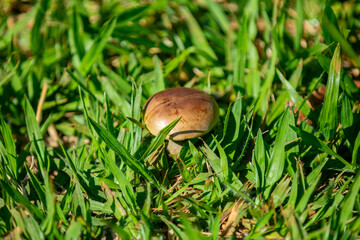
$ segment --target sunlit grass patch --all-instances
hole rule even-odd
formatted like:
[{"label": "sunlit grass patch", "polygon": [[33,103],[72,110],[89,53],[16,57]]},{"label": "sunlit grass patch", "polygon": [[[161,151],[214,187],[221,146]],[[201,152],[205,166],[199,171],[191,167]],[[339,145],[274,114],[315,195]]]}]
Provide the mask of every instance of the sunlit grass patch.
[{"label": "sunlit grass patch", "polygon": [[[353,1],[336,2],[299,0],[295,1],[186,1],[57,1],[5,1],[0,4],[0,98],[1,111],[0,128],[0,236],[7,238],[52,239],[104,238],[139,239],[176,239],[265,238],[320,239],[325,238],[356,239],[359,233],[360,148],[359,83],[359,28],[360,4]],[[149,97],[165,89],[178,86],[198,89],[212,95],[219,106],[220,121],[213,130],[199,138],[186,141],[177,156],[168,154],[166,136],[177,123],[177,119],[153,137],[143,122],[143,106]]]}]

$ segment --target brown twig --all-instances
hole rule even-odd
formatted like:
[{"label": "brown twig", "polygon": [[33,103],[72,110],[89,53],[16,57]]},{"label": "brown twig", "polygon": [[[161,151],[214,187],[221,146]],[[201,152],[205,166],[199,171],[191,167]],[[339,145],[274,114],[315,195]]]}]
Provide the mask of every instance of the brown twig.
[{"label": "brown twig", "polygon": [[36,115],[36,119],[39,124],[40,122],[42,110],[42,107],[45,101],[46,95],[48,89],[48,85],[49,84],[45,83],[44,84],[41,94],[39,102],[37,108]]}]

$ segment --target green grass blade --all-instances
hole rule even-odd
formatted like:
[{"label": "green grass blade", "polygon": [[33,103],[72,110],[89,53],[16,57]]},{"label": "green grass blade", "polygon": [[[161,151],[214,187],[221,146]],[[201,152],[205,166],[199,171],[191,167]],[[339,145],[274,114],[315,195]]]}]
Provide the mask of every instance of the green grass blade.
[{"label": "green grass blade", "polygon": [[304,1],[302,0],[297,0],[296,3],[296,15],[297,13],[296,22],[296,35],[294,39],[295,42],[294,47],[295,45],[295,49],[297,52],[300,48],[300,42],[302,37],[303,31],[304,12]]},{"label": "green grass blade", "polygon": [[[259,59],[259,55],[257,51],[257,49],[253,42],[249,41],[248,55],[249,53],[248,64],[249,72],[247,76],[246,86],[247,94],[248,95],[256,99],[260,91],[260,87],[261,83],[259,67],[258,65]],[[249,28],[251,28],[251,22]]]},{"label": "green grass blade", "polygon": [[293,176],[292,180],[291,190],[289,196],[288,205],[290,205],[290,207],[294,209],[296,205],[299,193],[299,166],[297,163],[297,168],[294,177]]},{"label": "green grass blade", "polygon": [[[341,70],[341,76],[343,76],[343,81],[340,82],[340,85],[344,92],[345,91],[350,97],[351,95],[354,99],[359,94],[359,90],[356,86],[352,78],[342,69]],[[325,56],[321,54],[319,55],[317,55],[317,59],[322,68],[323,68],[328,74],[330,70],[331,60]]]},{"label": "green grass blade", "polygon": [[191,185],[192,185],[203,182],[204,181],[210,177],[212,175],[209,173],[200,173],[200,174],[193,179],[193,180],[186,184],[168,198],[165,202],[165,203],[169,203],[170,202],[180,195],[182,193]]},{"label": "green grass blade", "polygon": [[352,165],[349,163],[342,157],[329,148],[326,144],[317,137],[307,132],[301,130],[295,127],[291,126],[294,131],[301,137],[304,142],[316,148],[317,149],[319,149],[328,154],[336,158],[346,166],[346,168],[351,169],[352,169]]},{"label": "green grass blade", "polygon": [[318,175],[322,172],[325,165],[328,161],[328,159],[324,159],[326,160],[322,160],[324,161],[322,162],[314,169],[313,170],[306,178],[306,184],[309,185],[313,184],[315,181]]},{"label": "green grass blade", "polygon": [[165,67],[164,71],[164,75],[165,77],[168,75],[178,67],[180,63],[186,59],[186,57],[192,53],[194,53],[196,49],[194,46],[192,46],[182,51],[181,54],[172,59]]},{"label": "green grass blade", "polygon": [[273,202],[274,206],[274,208],[276,208],[282,205],[284,205],[283,204],[285,200],[288,196],[291,189],[290,185],[289,187],[290,182],[290,178],[288,176],[284,176],[277,184],[271,194],[271,198]]},{"label": "green grass blade", "polygon": [[50,179],[47,174],[44,180],[44,184],[46,203],[46,211],[47,209],[45,220],[41,223],[41,227],[45,235],[49,235],[51,233],[55,235],[57,235],[58,234],[56,218],[56,195],[55,197],[53,186],[51,181],[50,183]]},{"label": "green grass blade", "polygon": [[77,11],[77,6],[74,6],[72,10],[71,16],[70,19],[70,26],[68,30],[69,39],[69,43],[71,51],[71,53],[77,58],[73,58],[74,65],[78,68],[80,66],[80,62],[83,57],[84,57],[85,53],[84,34],[83,23],[80,15],[78,9]]},{"label": "green grass blade", "polygon": [[26,207],[27,210],[38,219],[41,220],[45,219],[44,218],[44,216],[40,209],[39,209],[29,201],[29,199],[24,196],[18,191],[11,186],[8,182],[1,180],[0,181],[0,185],[1,185],[3,190],[16,202]]},{"label": "green grass blade", "polygon": [[289,123],[290,113],[288,108],[284,113],[282,117],[279,125],[279,129],[276,137],[274,147],[271,156],[270,155],[268,170],[266,176],[266,185],[270,187],[277,181],[281,178],[285,165],[285,157],[286,159],[285,150],[285,144],[288,132],[289,131],[290,131]]},{"label": "green grass blade", "polygon": [[299,216],[293,209],[287,209],[283,211],[282,210],[283,217],[284,215],[285,223],[286,227],[288,228],[291,235],[291,239],[307,239],[307,234],[304,227],[303,226]]},{"label": "green grass blade", "polygon": [[[176,164],[178,168],[179,172],[181,176],[184,181],[185,182],[189,182],[193,179],[190,178],[192,177],[185,164],[181,159],[181,157],[180,156],[175,158]],[[180,153],[179,155],[181,155]]]},{"label": "green grass blade", "polygon": [[216,139],[214,136],[213,138],[216,144],[217,148],[219,152],[220,158],[220,166],[221,172],[224,177],[225,180],[229,182],[230,182],[229,170],[229,166],[228,159],[227,155],[223,148],[222,148],[220,144]]},{"label": "green grass blade", "polygon": [[[232,168],[235,169],[239,166],[240,162],[245,156],[245,154],[248,149],[250,145],[250,142],[254,137],[252,133],[253,125],[254,122],[252,118],[250,126],[245,120],[247,119],[245,117],[242,122],[244,130],[242,131],[247,134],[246,135],[244,134],[242,139],[244,140],[243,144],[242,149],[241,148],[237,149],[238,154],[237,152],[236,154],[237,158],[233,164]],[[241,152],[239,151],[241,149]]]},{"label": "green grass blade", "polygon": [[224,33],[227,33],[230,29],[229,21],[226,16],[223,10],[219,4],[213,0],[206,0],[207,7],[214,18],[217,22]]},{"label": "green grass blade", "polygon": [[354,117],[353,116],[351,104],[349,99],[347,95],[345,94],[344,94],[342,99],[341,110],[341,122],[340,120],[343,129],[349,128],[349,127],[353,126]]},{"label": "green grass blade", "polygon": [[[17,72],[19,65],[17,64],[14,68],[10,63],[7,70],[3,72],[0,72],[0,87],[5,85],[15,77],[16,79],[16,70]],[[0,39],[1,40],[1,37]],[[1,42],[0,43],[1,45]]]},{"label": "green grass blade", "polygon": [[[334,42],[338,42],[341,46],[344,51],[352,60],[359,68],[360,64],[360,59],[350,44],[343,35],[340,31],[338,25],[331,20],[334,18],[336,23],[336,17],[334,16],[329,17],[328,15],[324,14],[323,17],[322,22],[322,26],[324,30],[324,36],[328,43]],[[326,4],[325,10],[329,8],[333,15],[334,14],[329,6]]]},{"label": "green grass blade", "polygon": [[[135,120],[136,121],[140,122],[141,113],[142,111],[141,105],[142,93],[142,83],[140,82],[139,86],[136,86],[134,82],[133,87],[133,89],[131,97],[131,101],[132,111],[131,118]],[[130,128],[131,136],[132,134],[131,141],[132,143],[130,153],[133,155],[139,147],[141,143],[142,133],[142,127],[137,124],[131,123]]]},{"label": "green grass blade", "polygon": [[357,174],[354,179],[354,181],[350,189],[340,207],[340,215],[339,222],[342,227],[345,227],[347,222],[351,217],[353,213],[352,212],[358,197],[358,194],[360,190],[360,173],[357,173]]},{"label": "green grass blade", "polygon": [[178,226],[167,219],[163,216],[160,216],[160,218],[169,228],[173,230],[173,231],[179,238],[180,239],[187,239],[187,235],[182,231],[181,230]]},{"label": "green grass blade", "polygon": [[223,138],[222,145],[225,145],[225,149],[230,158],[233,158],[235,154],[240,141],[242,138],[245,131],[246,123],[245,117],[242,120],[242,98],[240,97],[240,93],[238,93],[237,98],[234,102],[232,102],[229,106],[224,125]]},{"label": "green grass blade", "polygon": [[132,89],[131,84],[120,76],[120,75],[113,71],[107,66],[101,62],[98,62],[97,64],[100,68],[103,73],[108,77],[108,81],[112,81],[119,87],[119,91],[124,94],[124,95],[129,97],[131,93]]},{"label": "green grass blade", "polygon": [[102,103],[102,101],[95,96],[89,89],[85,84],[84,81],[80,80],[76,75],[69,70],[67,70],[67,72],[74,81],[80,86],[82,90],[86,91],[94,100],[97,100]]},{"label": "green grass blade", "polygon": [[289,81],[291,85],[294,89],[296,89],[299,83],[303,76],[303,61],[304,60],[300,59],[296,68],[292,74],[291,75],[289,79]]},{"label": "green grass blade", "polygon": [[314,190],[315,190],[318,183],[321,177],[321,173],[319,174],[318,174],[314,180],[309,186],[306,190],[304,194],[300,199],[296,207],[296,211],[300,214],[306,209],[307,204],[308,204],[310,199],[313,194]]},{"label": "green grass blade", "polygon": [[110,171],[114,176],[117,181],[125,199],[127,203],[131,208],[131,209],[135,215],[137,207],[135,194],[132,188],[132,186],[124,174],[116,164],[114,158],[113,160],[102,150],[101,150],[99,146],[99,150],[104,158],[105,161]]},{"label": "green grass blade", "polygon": [[190,11],[186,6],[183,6],[179,8],[186,22],[189,29],[190,35],[192,42],[197,48],[205,53],[214,60],[217,60],[217,57],[214,51],[213,51],[205,37],[205,36],[201,28],[196,20]]},{"label": "green grass blade", "polygon": [[235,100],[230,103],[227,112],[225,119],[224,125],[223,136],[223,143],[226,144],[226,145],[235,141],[239,138],[239,133],[241,124],[242,104],[242,99],[240,93],[239,91]]},{"label": "green grass blade", "polygon": [[99,190],[93,187],[90,187],[89,181],[91,180],[89,179],[80,172],[78,170],[75,164],[73,159],[71,158],[61,142],[60,140],[59,142],[60,146],[64,154],[67,161],[67,163],[79,182],[79,183],[88,195],[89,195],[95,198],[95,200],[97,200],[99,201],[103,199],[98,196]]},{"label": "green grass blade", "polygon": [[[289,143],[297,141],[298,136],[297,136],[296,132],[290,130],[287,135],[286,142],[286,153],[289,164],[287,169],[292,177],[293,177],[295,173],[295,169],[292,168],[295,166],[295,162],[293,162],[294,157],[299,153],[299,144],[296,144],[292,146]],[[292,111],[288,111],[290,112],[289,121],[289,125],[291,126],[295,126],[296,124],[294,115]],[[289,163],[293,163],[293,165],[292,165]]]},{"label": "green grass blade", "polygon": [[46,197],[44,188],[36,177],[34,173],[26,166],[27,167],[25,167],[30,179],[30,180],[38,195],[40,200],[45,207],[46,203]]},{"label": "green grass blade", "polygon": [[[13,176],[11,168],[10,168],[8,163],[6,159],[5,161],[6,155],[7,157],[7,152],[5,147],[1,141],[0,142],[0,150],[1,156],[2,158],[0,158],[0,165],[4,167],[1,167],[0,170],[0,176],[6,176],[7,174],[11,176]],[[4,160],[2,159],[3,158],[4,158]]]},{"label": "green grass blade", "polygon": [[15,239],[17,240],[19,240],[24,239],[19,236],[23,233],[24,233],[24,235],[28,237],[28,235],[25,229],[24,219],[23,218],[19,212],[14,208],[12,209],[9,210],[9,211],[13,220],[16,225],[18,225],[21,230],[21,231],[18,238]]},{"label": "green grass blade", "polygon": [[[87,209],[86,204],[87,200],[88,199],[84,198],[83,192],[78,181],[75,179],[73,182],[73,188],[71,189],[72,191],[70,195],[71,197],[71,206],[72,210],[74,213],[74,217],[82,216],[84,219],[88,219]],[[89,220],[89,224],[91,223]]]},{"label": "green grass blade", "polygon": [[337,29],[339,29],[338,23],[335,15],[330,5],[330,2],[328,1],[325,2],[324,13],[322,17],[322,22],[323,28],[322,28],[325,41],[328,44],[330,44],[334,42],[332,37],[327,27],[325,27],[325,24],[330,24],[330,23]]},{"label": "green grass blade", "polygon": [[359,132],[356,138],[353,149],[352,156],[352,165],[354,168],[358,165],[360,164],[359,160],[360,160],[359,154],[360,144],[360,132]]},{"label": "green grass blade", "polygon": [[65,240],[74,240],[79,239],[82,233],[83,229],[82,224],[77,221],[72,221],[69,227],[66,232],[65,236]]},{"label": "green grass blade", "polygon": [[152,202],[151,203],[152,199],[152,195],[153,197],[151,186],[150,184],[147,184],[146,191],[146,195],[147,193],[146,199],[142,208],[142,214],[146,215],[144,216],[149,216],[150,214]]},{"label": "green grass blade", "polygon": [[240,189],[243,185],[241,181],[239,179],[229,167],[228,170],[229,178],[231,175],[232,182],[231,180],[231,184],[227,181],[222,170],[223,165],[222,167],[221,159],[211,150],[207,144],[205,144],[205,146],[199,148],[202,150],[210,164],[210,165],[214,171],[226,185],[230,185],[236,190],[240,190]]},{"label": "green grass blade", "polygon": [[158,92],[165,90],[166,86],[166,81],[165,83],[164,78],[161,66],[159,57],[155,55],[154,60],[155,64],[154,73],[154,82],[152,85],[152,91],[151,93],[152,95]]},{"label": "green grass blade", "polygon": [[160,187],[158,181],[151,176],[152,174],[146,169],[117,141],[115,137],[114,137],[99,124],[94,121],[93,119],[89,118],[90,123],[100,137],[107,145],[107,146],[120,156],[123,162],[136,172],[143,176],[146,179],[157,186],[159,189]]},{"label": "green grass blade", "polygon": [[5,122],[3,118],[1,116],[1,129],[2,137],[3,137],[6,150],[6,153],[3,155],[6,155],[7,163],[10,169],[11,176],[16,180],[18,179],[18,173],[17,156],[15,143],[9,127]]},{"label": "green grass blade", "polygon": [[83,76],[85,76],[90,70],[93,64],[101,55],[103,49],[104,49],[105,45],[111,36],[114,29],[116,25],[117,19],[118,18],[114,17],[102,27],[99,34],[94,41],[93,45],[91,47],[86,53],[80,64],[80,71]]},{"label": "green grass blade", "polygon": [[301,107],[302,108],[298,110],[301,110],[307,117],[310,113],[311,109],[309,105],[305,104],[301,105],[303,101],[303,99],[296,91],[290,83],[291,82],[287,81],[280,71],[277,69],[276,71],[281,81],[285,87],[291,99],[295,104],[297,107]]},{"label": "green grass blade", "polygon": [[47,11],[50,4],[49,5],[50,0],[41,0],[37,9],[37,11],[35,17],[35,21],[33,27],[31,31],[31,36],[30,43],[32,52],[36,55],[40,55],[43,51],[42,47],[43,41],[41,34],[41,25],[45,18],[46,12]]},{"label": "green grass blade", "polygon": [[[324,70],[322,73],[315,83],[313,87],[309,92],[307,96],[303,99],[302,103],[301,103],[299,108],[302,109],[302,106],[307,104],[307,100],[311,97],[314,92],[318,87],[318,86],[322,80],[323,76],[325,72]],[[298,115],[299,109],[296,111],[296,115]]]},{"label": "green grass blade", "polygon": [[25,114],[25,119],[29,138],[32,140],[33,144],[37,146],[37,151],[39,159],[38,158],[38,163],[40,167],[40,171],[43,175],[44,174],[44,170],[48,171],[50,166],[48,159],[45,152],[45,146],[39,125],[36,120],[35,114],[33,109],[28,99],[26,97],[25,99],[25,104],[24,108]]},{"label": "green grass blade", "polygon": [[118,15],[117,20],[117,27],[122,25],[127,24],[132,21],[134,21],[145,15],[151,8],[151,5],[144,5],[142,6],[138,6],[126,9],[127,10],[124,10]]},{"label": "green grass blade", "polygon": [[12,37],[17,35],[19,32],[23,30],[30,20],[34,18],[35,15],[38,10],[39,6],[39,4],[36,4],[31,10],[27,12],[25,16],[21,19],[17,21],[16,22],[13,26],[6,31],[4,35],[1,36],[0,41],[0,49],[4,49],[11,41]]},{"label": "green grass blade", "polygon": [[271,45],[272,53],[272,54],[268,70],[267,71],[265,81],[261,88],[259,97],[257,98],[254,111],[259,113],[262,117],[265,113],[268,105],[267,95],[268,96],[270,88],[275,76],[275,68],[277,57],[277,53],[276,49],[275,44],[273,41]]},{"label": "green grass blade", "polygon": [[248,47],[247,48],[248,42],[248,37],[247,30],[248,24],[246,15],[245,14],[242,20],[241,28],[238,32],[237,49],[237,53],[235,61],[236,63],[234,69],[234,85],[241,86],[239,87],[244,88],[245,84],[244,80],[245,76],[245,71]]},{"label": "green grass blade", "polygon": [[[103,79],[103,81],[101,81],[101,83],[107,95],[114,105],[120,108],[121,112],[124,116],[131,116],[131,106],[128,100],[129,99],[131,94],[128,95],[120,90],[118,92],[118,88],[114,88],[114,83],[109,80],[114,78],[109,78],[107,79]],[[124,90],[126,87],[125,86],[124,84]],[[131,91],[131,86],[130,88],[130,93]]]},{"label": "green grass blade", "polygon": [[274,212],[275,211],[271,210],[258,220],[257,221],[256,225],[254,227],[249,234],[248,238],[249,237],[250,239],[252,235],[259,232],[261,229],[262,228],[269,222],[274,213]]},{"label": "green grass blade", "polygon": [[27,215],[24,211],[21,211],[22,217],[24,220],[24,224],[26,231],[31,239],[36,239],[41,240],[45,239],[45,238],[44,234],[36,220],[31,215]]},{"label": "green grass blade", "polygon": [[334,137],[337,128],[339,123],[338,120],[338,112],[337,107],[338,103],[339,89],[341,74],[341,65],[340,50],[340,46],[338,45],[335,51],[331,62],[328,79],[324,102],[319,118],[320,129],[324,136],[327,141]]},{"label": "green grass blade", "polygon": [[257,134],[255,146],[254,151],[254,162],[256,181],[256,188],[257,188],[259,192],[265,185],[265,173],[267,166],[267,162],[265,148],[261,130],[259,129]]},{"label": "green grass blade", "polygon": [[106,122],[107,127],[112,135],[115,136],[116,133],[115,132],[114,125],[113,127],[114,123],[112,117],[111,108],[108,97],[107,97],[106,93],[104,93],[105,105],[106,103],[105,107],[106,113]]}]

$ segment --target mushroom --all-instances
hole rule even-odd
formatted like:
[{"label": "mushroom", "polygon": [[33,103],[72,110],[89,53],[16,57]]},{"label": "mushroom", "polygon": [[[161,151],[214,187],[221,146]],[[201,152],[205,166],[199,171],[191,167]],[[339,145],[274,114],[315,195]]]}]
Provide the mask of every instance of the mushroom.
[{"label": "mushroom", "polygon": [[153,135],[157,135],[161,129],[162,129],[181,116],[180,120],[177,124],[166,137],[169,141],[167,148],[170,154],[176,155],[180,152],[182,145],[186,142],[184,140],[196,138],[207,133],[215,126],[219,119],[219,110],[216,101],[209,95],[204,92],[189,88],[178,87],[172,88],[157,93],[148,99],[143,107],[144,113],[144,121],[147,128]]}]

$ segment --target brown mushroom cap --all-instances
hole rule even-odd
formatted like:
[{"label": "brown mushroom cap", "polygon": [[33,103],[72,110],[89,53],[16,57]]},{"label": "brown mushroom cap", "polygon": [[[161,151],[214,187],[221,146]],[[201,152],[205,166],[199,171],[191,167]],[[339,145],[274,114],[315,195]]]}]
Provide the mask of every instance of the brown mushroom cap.
[{"label": "brown mushroom cap", "polygon": [[179,141],[198,137],[208,132],[215,126],[219,119],[219,112],[217,104],[211,96],[201,91],[189,88],[178,87],[176,88],[171,88],[160,92],[154,95],[147,100],[144,106],[144,120],[148,129],[153,135],[157,135],[161,129],[162,129],[181,116],[181,119],[168,135],[167,139]]}]

